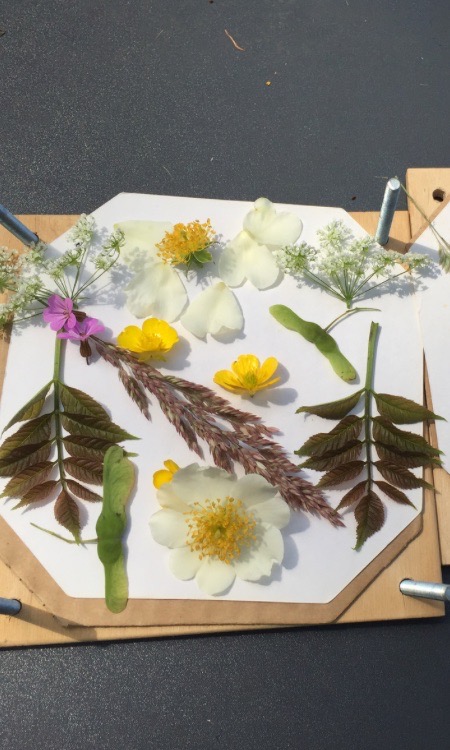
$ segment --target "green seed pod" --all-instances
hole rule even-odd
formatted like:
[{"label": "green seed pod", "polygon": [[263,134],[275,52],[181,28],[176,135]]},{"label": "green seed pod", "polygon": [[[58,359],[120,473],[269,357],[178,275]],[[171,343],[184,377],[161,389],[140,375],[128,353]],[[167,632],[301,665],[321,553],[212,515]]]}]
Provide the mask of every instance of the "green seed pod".
[{"label": "green seed pod", "polygon": [[317,348],[328,360],[333,369],[340,378],[347,382],[354,380],[357,376],[356,370],[341,352],[334,338],[316,323],[302,319],[286,306],[282,305],[273,305],[268,309],[272,316],[283,326],[298,333],[309,342],[314,344]]}]

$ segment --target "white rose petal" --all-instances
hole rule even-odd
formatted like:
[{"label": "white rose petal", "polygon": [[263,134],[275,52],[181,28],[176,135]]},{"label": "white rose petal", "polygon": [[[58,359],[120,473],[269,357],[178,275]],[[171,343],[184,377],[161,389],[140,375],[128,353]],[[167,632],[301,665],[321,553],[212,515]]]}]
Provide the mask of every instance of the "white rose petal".
[{"label": "white rose petal", "polygon": [[301,221],[298,217],[291,213],[285,212],[278,213],[271,202],[265,198],[259,198],[255,203],[253,208],[246,216],[243,223],[244,229],[248,232],[256,239],[258,243],[280,247],[286,245],[295,243],[301,234],[303,226]]},{"label": "white rose petal", "polygon": [[243,329],[244,320],[241,309],[235,296],[223,282],[219,282],[201,292],[190,305],[187,311],[181,318],[181,322],[186,329],[199,338],[204,338],[207,333],[217,335],[228,331],[237,332]]},{"label": "white rose petal", "polygon": [[179,547],[186,545],[186,537],[188,529],[185,517],[182,514],[170,509],[164,509],[155,513],[150,520],[150,527],[152,535],[156,542],[170,548]]},{"label": "white rose petal", "polygon": [[265,478],[255,474],[249,474],[240,478],[236,481],[235,490],[238,496],[244,498],[245,505],[248,507],[264,502],[278,495],[278,489],[269,483]]},{"label": "white rose petal", "polygon": [[210,595],[217,595],[223,593],[234,581],[236,575],[232,566],[221,561],[209,558],[205,558],[201,561],[201,565],[196,575],[196,582],[201,590]]},{"label": "white rose petal", "polygon": [[162,486],[158,493],[158,499],[161,504],[164,497],[165,492],[182,497],[183,500],[188,506],[197,501],[199,497],[214,499],[217,497],[225,497],[233,494],[235,486],[235,480],[233,476],[221,469],[213,467],[201,467],[195,463],[177,471],[171,482]]},{"label": "white rose petal", "polygon": [[273,286],[281,275],[281,271],[272,253],[266,245],[260,244],[246,231],[241,231],[224,249],[220,256],[218,268],[220,277],[231,287],[240,286],[247,278],[256,288],[261,290]]},{"label": "white rose petal", "polygon": [[197,553],[191,551],[190,547],[184,546],[171,551],[169,555],[169,568],[175,577],[181,580],[190,580],[196,575],[202,563]]},{"label": "white rose petal", "polygon": [[188,302],[187,292],[177,272],[169,265],[162,262],[154,262],[150,260],[140,262],[140,267],[136,268],[137,260],[135,264],[135,276],[126,289],[127,301],[127,308],[138,318],[143,318],[151,315],[170,323],[178,318]]},{"label": "white rose petal", "polygon": [[290,510],[286,502],[279,497],[275,497],[271,499],[253,506],[247,506],[249,510],[253,511],[258,519],[263,522],[271,524],[278,529],[283,528],[290,522]]},{"label": "white rose petal", "polygon": [[166,232],[171,232],[173,229],[173,225],[167,222],[163,222],[136,220],[131,220],[114,224],[114,229],[120,229],[124,234],[125,244],[121,247],[120,260],[126,264],[130,262],[134,256],[136,249],[148,251],[152,258],[157,258],[157,248],[154,246],[162,240]]}]

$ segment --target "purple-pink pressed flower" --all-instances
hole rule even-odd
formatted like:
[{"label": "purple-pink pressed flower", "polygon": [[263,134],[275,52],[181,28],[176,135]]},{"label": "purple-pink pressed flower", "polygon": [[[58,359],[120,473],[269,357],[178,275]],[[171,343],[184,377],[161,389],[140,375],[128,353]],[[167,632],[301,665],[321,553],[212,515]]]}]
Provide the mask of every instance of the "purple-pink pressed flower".
[{"label": "purple-pink pressed flower", "polygon": [[50,328],[55,331],[58,331],[65,327],[68,330],[74,329],[77,323],[76,318],[73,312],[73,301],[69,298],[62,298],[56,294],[49,297],[47,301],[47,306],[43,312],[43,318],[45,322],[50,324]]},{"label": "purple-pink pressed flower", "polygon": [[69,330],[57,333],[57,337],[61,339],[68,339],[76,341],[86,341],[91,336],[97,333],[103,332],[105,329],[102,323],[97,319],[88,316],[80,321],[76,321],[76,325]]}]

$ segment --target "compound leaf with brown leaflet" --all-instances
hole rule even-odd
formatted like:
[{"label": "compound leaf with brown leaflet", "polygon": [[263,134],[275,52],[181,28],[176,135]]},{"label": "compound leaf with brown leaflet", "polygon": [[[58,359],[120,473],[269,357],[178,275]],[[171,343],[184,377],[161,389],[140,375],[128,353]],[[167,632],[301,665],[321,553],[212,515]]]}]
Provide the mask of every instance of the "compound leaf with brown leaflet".
[{"label": "compound leaf with brown leaflet", "polygon": [[335,401],[317,405],[309,406],[304,406],[297,409],[296,413],[306,413],[311,414],[328,419],[341,419],[349,413],[358,403],[363,392],[363,388],[355,393],[347,397]]}]

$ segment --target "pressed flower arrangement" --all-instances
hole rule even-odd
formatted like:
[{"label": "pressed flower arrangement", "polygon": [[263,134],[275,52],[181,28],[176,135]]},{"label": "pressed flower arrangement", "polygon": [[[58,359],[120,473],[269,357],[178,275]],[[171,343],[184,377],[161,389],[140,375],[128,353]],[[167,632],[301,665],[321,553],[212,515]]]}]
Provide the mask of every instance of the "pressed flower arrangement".
[{"label": "pressed flower arrangement", "polygon": [[[301,361],[301,377],[290,356],[288,365],[278,347],[276,322],[265,340],[262,329],[269,324],[261,316],[261,333],[253,341],[246,328],[254,332],[256,316],[265,310],[264,297],[282,278],[277,256],[283,246],[298,241],[303,223],[293,213],[277,211],[266,199],[259,199],[243,219],[241,232],[229,243],[216,231],[214,218],[183,222],[119,221],[99,252],[95,250],[93,222],[84,217],[72,234],[72,246],[59,258],[48,260],[46,248],[35,248],[27,261],[11,254],[6,287],[15,292],[2,310],[3,320],[34,318],[44,321],[55,342],[54,378],[9,420],[8,430],[21,421],[23,425],[0,446],[0,472],[9,479],[2,496],[17,498],[20,508],[37,509],[55,498],[56,518],[73,536],[72,540],[49,529],[48,516],[43,528],[71,543],[95,545],[107,580],[118,585],[104,589],[109,609],[118,613],[126,605],[125,534],[133,526],[135,491],[146,509],[148,545],[165,558],[176,581],[189,581],[205,595],[225,595],[242,586],[242,582],[272,581],[284,560],[284,539],[298,510],[328,521],[329,532],[340,536],[343,520],[327,499],[322,486],[315,487],[290,454],[300,444],[284,433],[286,424],[297,424],[288,392],[281,384],[280,361],[284,379],[302,391],[306,364]],[[107,271],[113,272],[122,266],[114,280],[117,301],[124,290],[128,312],[117,326],[113,305],[95,318],[84,311],[95,283]],[[70,367],[64,365],[66,347],[84,357],[84,375],[72,384]],[[97,515],[95,539],[84,539],[85,504],[90,517]],[[117,372],[124,399],[116,389],[110,398],[107,383],[112,372]],[[277,404],[274,414],[292,414],[280,433],[278,419],[272,420],[272,404]],[[112,421],[118,398],[129,410],[119,409],[122,428]],[[108,373],[103,391],[98,385],[97,373]],[[133,490],[136,461],[139,466],[138,488]],[[143,469],[145,462],[154,476],[153,485]],[[112,558],[108,557],[108,540],[114,542]],[[94,395],[89,395],[89,382],[95,383]],[[32,274],[33,262],[39,266],[39,274]],[[192,453],[204,464],[192,464]],[[133,557],[133,533],[128,551]],[[100,298],[108,303],[108,291]]]}]

